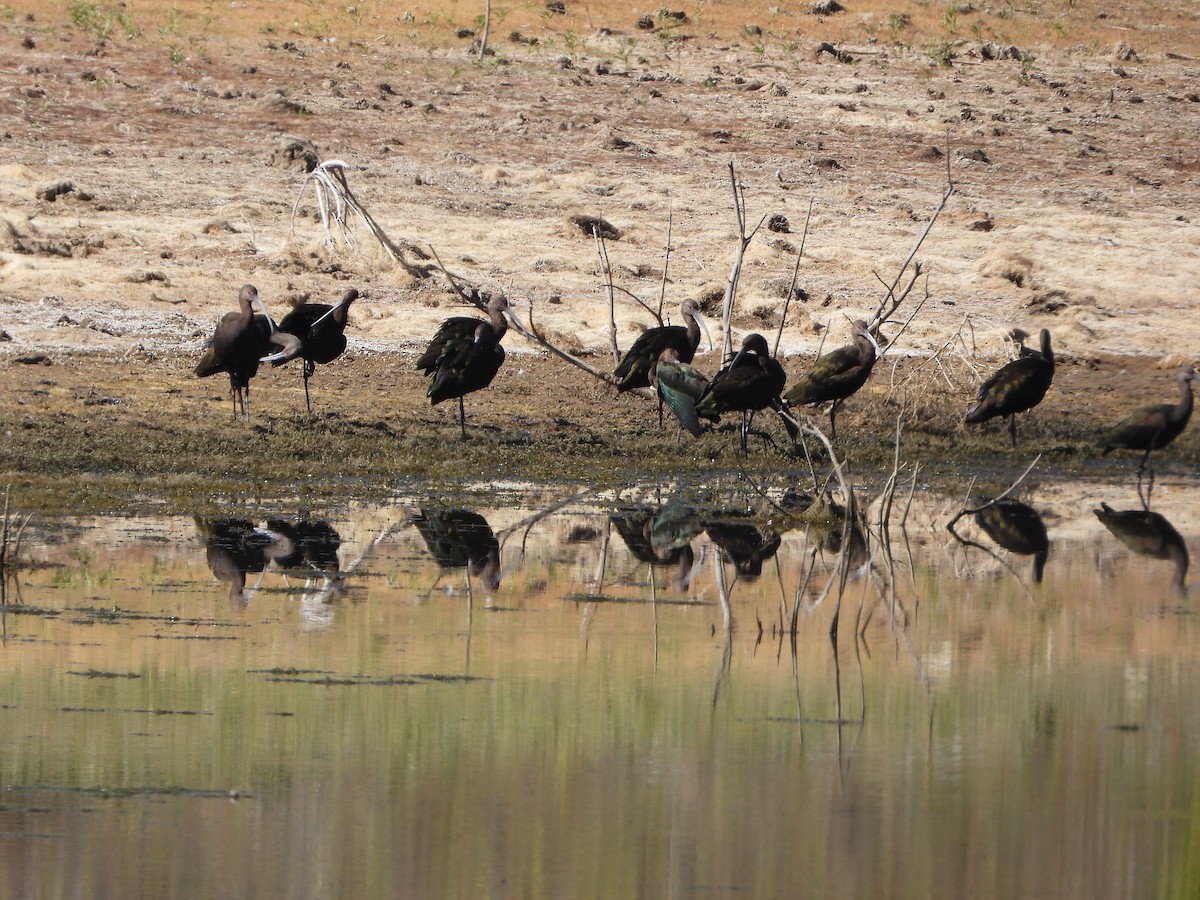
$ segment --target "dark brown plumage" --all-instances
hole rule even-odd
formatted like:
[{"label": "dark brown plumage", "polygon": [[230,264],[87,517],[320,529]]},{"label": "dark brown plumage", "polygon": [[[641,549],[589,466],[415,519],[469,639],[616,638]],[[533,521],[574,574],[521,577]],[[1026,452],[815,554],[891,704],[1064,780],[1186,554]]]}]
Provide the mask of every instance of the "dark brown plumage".
[{"label": "dark brown plumage", "polygon": [[299,304],[283,318],[279,325],[279,331],[296,336],[300,340],[293,353],[284,352],[271,357],[272,365],[279,366],[299,356],[303,361],[303,376],[307,411],[311,412],[311,405],[308,380],[315,373],[316,365],[331,363],[345,351],[347,342],[344,332],[347,323],[349,307],[360,295],[358,290],[351,288],[345,292],[341,300],[335,305],[320,303],[307,303]]},{"label": "dark brown plumage", "polygon": [[[1193,398],[1190,384],[1196,374],[1191,367],[1181,367],[1176,375],[1180,393],[1179,400],[1174,404],[1155,404],[1139,408],[1110,430],[1106,438],[1102,455],[1106,455],[1113,450],[1127,449],[1144,451],[1138,468],[1137,488],[1145,506],[1149,507],[1154,481],[1154,472],[1150,461],[1152,452],[1165,447],[1181,434],[1189,421],[1193,406]],[[1145,474],[1148,482],[1145,494],[1142,493],[1142,481]]]},{"label": "dark brown plumage", "polygon": [[[696,403],[696,415],[716,422],[724,412],[737,411],[742,413],[741,438],[740,445],[743,453],[747,452],[747,437],[751,414],[755,411],[770,407],[782,412],[783,406],[780,396],[786,381],[786,375],[782,367],[770,354],[766,340],[761,334],[753,333],[745,337],[741,348],[731,362],[713,377]],[[784,418],[790,434],[795,427]]]},{"label": "dark brown plumage", "polygon": [[681,303],[681,314],[687,326],[675,325],[653,327],[642,333],[626,353],[614,371],[614,376],[618,381],[618,391],[622,392],[651,385],[651,373],[665,349],[672,347],[681,363],[691,363],[699,344],[701,332],[698,307],[690,298]]},{"label": "dark brown plumage", "polygon": [[1103,525],[1127,547],[1136,553],[1153,558],[1173,561],[1175,568],[1172,585],[1177,594],[1183,594],[1189,563],[1189,554],[1184,539],[1169,521],[1161,515],[1144,509],[1130,510],[1115,510],[1102,501],[1100,509],[1095,509],[1094,513]]},{"label": "dark brown plumage", "polygon": [[422,537],[431,554],[442,569],[466,568],[468,576],[468,589],[470,585],[469,575],[478,577],[482,586],[490,593],[498,588],[502,575],[499,543],[486,519],[477,512],[463,509],[422,508],[413,519],[413,523]]},{"label": "dark brown plumage", "polygon": [[1043,521],[1035,509],[1016,499],[1003,499],[990,504],[975,512],[975,520],[994,542],[1008,551],[1022,555],[1034,556],[1033,578],[1035,582],[1041,582],[1049,548],[1048,535]]},{"label": "dark brown plumage", "polygon": [[[257,373],[261,358],[269,353],[274,346],[282,347],[288,353],[299,344],[294,336],[281,334],[263,308],[256,287],[247,283],[241,289],[239,295],[239,311],[225,314],[220,321],[195,370],[197,377],[205,378],[222,371],[229,374],[233,414],[236,419],[239,402],[244,416],[248,414],[249,382]],[[263,311],[261,315],[255,315],[253,306],[256,302]]]},{"label": "dark brown plumage", "polygon": [[1000,416],[1008,417],[1008,428],[1013,447],[1017,445],[1015,415],[1032,408],[1041,402],[1052,382],[1055,364],[1048,329],[1042,329],[1040,333],[1040,351],[1022,356],[1004,365],[980,387],[975,405],[967,413],[965,419],[966,424],[978,424]]},{"label": "dark brown plumage", "polygon": [[1188,422],[1193,408],[1193,397],[1190,384],[1196,374],[1190,366],[1178,369],[1176,377],[1179,388],[1179,400],[1174,404],[1158,404],[1141,407],[1127,417],[1110,431],[1106,437],[1103,455],[1118,449],[1143,450],[1144,454],[1140,468],[1144,468],[1152,451],[1165,447],[1181,434]]},{"label": "dark brown plumage", "polygon": [[492,299],[488,306],[489,321],[467,316],[452,317],[445,320],[417,362],[415,367],[431,377],[427,394],[433,406],[449,399],[458,398],[460,410],[459,420],[462,436],[466,437],[463,398],[466,394],[488,387],[504,362],[505,352],[500,343],[509,327],[505,315],[509,308],[503,296]]},{"label": "dark brown plumage", "polygon": [[865,321],[856,321],[853,328],[853,342],[823,355],[816,359],[809,371],[788,390],[783,399],[789,406],[814,405],[832,401],[830,411],[831,439],[836,440],[836,413],[841,404],[860,389],[868,379],[877,356],[878,346]]}]

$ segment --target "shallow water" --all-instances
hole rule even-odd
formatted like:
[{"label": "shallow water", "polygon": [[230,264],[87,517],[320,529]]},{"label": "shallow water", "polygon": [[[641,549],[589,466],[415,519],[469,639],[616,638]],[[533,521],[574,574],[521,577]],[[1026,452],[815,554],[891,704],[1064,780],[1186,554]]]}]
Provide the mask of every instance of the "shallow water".
[{"label": "shallow water", "polygon": [[[1042,582],[1034,581],[1032,557],[1004,551],[966,518],[957,531],[981,547],[958,545],[944,528],[961,501],[917,496],[901,530],[898,499],[888,542],[878,534],[878,508],[868,509],[866,548],[784,514],[760,493],[735,485],[694,492],[663,485],[605,494],[515,486],[479,500],[398,496],[378,504],[301,514],[294,505],[193,518],[38,520],[25,535],[22,557],[42,563],[7,581],[0,658],[0,896],[765,897],[1192,897],[1200,890],[1200,635],[1190,592],[1174,585],[1180,557],[1137,554],[1101,525],[1092,508],[1136,509],[1129,488],[1044,484],[1023,497],[1043,518],[1051,544]],[[1155,489],[1155,507],[1194,549],[1200,527],[1196,492],[1168,483]],[[838,639],[829,640],[843,572]],[[844,569],[836,545],[858,547]]]}]

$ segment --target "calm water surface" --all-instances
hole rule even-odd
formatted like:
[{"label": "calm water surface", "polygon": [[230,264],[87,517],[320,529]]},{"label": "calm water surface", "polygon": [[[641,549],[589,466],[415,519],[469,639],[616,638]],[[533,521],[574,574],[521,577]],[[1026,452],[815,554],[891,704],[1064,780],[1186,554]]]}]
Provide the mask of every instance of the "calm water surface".
[{"label": "calm water surface", "polygon": [[1126,516],[1124,543],[1092,513],[1103,500],[1118,512],[1138,509],[1131,488],[1043,484],[1022,496],[1042,518],[1050,547],[1040,583],[1033,556],[1003,549],[969,518],[956,530],[975,547],[958,544],[944,528],[962,500],[916,497],[902,530],[897,510],[886,541],[870,508],[862,542],[817,518],[794,518],[795,499],[736,488],[695,493],[661,485],[603,494],[517,487],[481,500],[398,496],[382,503],[329,510],[235,508],[202,518],[34,520],[21,555],[40,564],[7,580],[0,655],[0,895],[7,897],[966,897],[1194,897],[1200,894],[1200,627],[1182,570],[1200,532],[1198,492],[1164,482],[1155,491],[1155,509],[1170,525]]}]

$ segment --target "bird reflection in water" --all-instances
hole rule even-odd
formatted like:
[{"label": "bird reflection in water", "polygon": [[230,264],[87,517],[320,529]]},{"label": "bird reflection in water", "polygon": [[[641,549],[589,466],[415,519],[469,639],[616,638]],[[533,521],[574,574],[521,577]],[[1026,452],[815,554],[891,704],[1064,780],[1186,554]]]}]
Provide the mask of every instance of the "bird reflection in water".
[{"label": "bird reflection in water", "polygon": [[703,523],[691,506],[675,499],[662,506],[641,505],[623,508],[618,512],[610,515],[611,522],[635,559],[654,568],[667,568],[672,570],[671,581],[673,589],[686,594],[699,567],[691,541],[703,531]]},{"label": "bird reflection in water", "polygon": [[468,595],[471,596],[471,577],[478,578],[481,587],[489,593],[497,591],[502,577],[499,542],[485,518],[477,512],[459,508],[422,508],[412,520],[431,554],[443,571],[431,587],[429,593],[434,590],[446,570],[466,569]]},{"label": "bird reflection in water", "polygon": [[276,533],[258,529],[251,521],[239,518],[215,519],[196,517],[195,522],[205,542],[207,563],[218,580],[229,584],[229,598],[232,604],[243,606],[248,600],[246,585],[248,573],[263,575],[269,558],[291,552],[291,544]]},{"label": "bird reflection in water", "polygon": [[784,531],[794,528],[803,530],[812,544],[814,553],[825,553],[840,557],[844,552],[847,571],[853,573],[861,571],[870,561],[870,551],[861,511],[856,508],[853,516],[849,515],[846,508],[829,494],[816,496],[806,491],[793,488],[785,492],[779,505],[784,517]]},{"label": "bird reflection in water", "polygon": [[705,521],[705,530],[710,538],[720,549],[724,558],[733,564],[739,577],[752,582],[761,575],[763,563],[775,555],[781,543],[781,535],[776,532],[762,529],[746,514],[731,511]]},{"label": "bird reflection in water", "polygon": [[284,575],[285,583],[289,575],[303,578],[302,612],[306,620],[327,624],[332,614],[325,607],[341,599],[346,593],[345,573],[341,569],[338,553],[341,543],[340,534],[326,521],[304,519],[294,522],[278,519],[268,519],[267,527],[290,544],[290,551],[275,558],[274,562]]},{"label": "bird reflection in water", "polygon": [[[205,542],[207,563],[217,579],[230,585],[230,601],[244,607],[261,582],[269,564],[273,562],[283,573],[305,576],[305,597],[311,596],[314,603],[325,604],[343,595],[345,589],[337,554],[341,536],[326,522],[303,520],[293,523],[280,519],[270,519],[264,529],[246,519],[236,518],[217,519],[196,517],[195,522]],[[247,575],[259,575],[254,585],[247,591]]]},{"label": "bird reflection in water", "polygon": [[975,521],[991,540],[1004,549],[1016,554],[1033,556],[1033,579],[1035,583],[1041,583],[1048,554],[1049,542],[1044,522],[1036,510],[1021,501],[1007,498],[995,502],[985,504],[974,512]]},{"label": "bird reflection in water", "polygon": [[1172,587],[1176,594],[1183,596],[1189,563],[1189,554],[1183,538],[1168,520],[1160,514],[1142,509],[1115,510],[1101,501],[1101,507],[1093,511],[1102,524],[1123,544],[1135,553],[1156,559],[1169,560],[1174,564]]}]

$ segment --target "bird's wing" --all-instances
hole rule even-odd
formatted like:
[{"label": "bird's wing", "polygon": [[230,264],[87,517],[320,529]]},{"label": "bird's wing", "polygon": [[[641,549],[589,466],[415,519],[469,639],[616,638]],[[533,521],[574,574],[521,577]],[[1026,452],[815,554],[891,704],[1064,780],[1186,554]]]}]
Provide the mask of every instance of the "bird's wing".
[{"label": "bird's wing", "polygon": [[696,407],[696,403],[708,382],[703,375],[689,365],[660,362],[656,370],[659,396],[684,428],[695,437],[703,433]]}]

